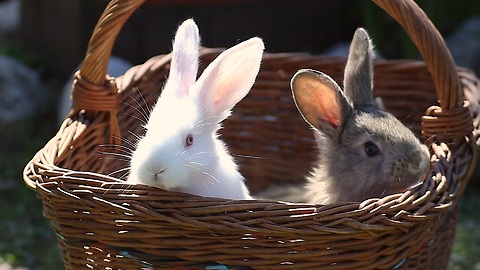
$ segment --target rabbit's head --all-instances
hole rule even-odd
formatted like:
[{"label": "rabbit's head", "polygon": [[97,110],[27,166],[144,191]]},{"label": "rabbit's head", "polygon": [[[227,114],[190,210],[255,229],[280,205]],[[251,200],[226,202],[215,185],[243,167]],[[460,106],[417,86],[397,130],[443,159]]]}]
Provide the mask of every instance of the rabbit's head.
[{"label": "rabbit's head", "polygon": [[339,201],[360,201],[368,198],[379,197],[403,191],[420,182],[429,166],[429,153],[427,147],[420,142],[413,133],[391,114],[378,108],[373,98],[373,51],[371,41],[366,31],[360,28],[355,33],[350,48],[344,75],[344,91],[329,75],[313,70],[299,70],[292,79],[291,86],[295,102],[304,119],[314,128],[320,154],[318,164],[309,178],[308,191],[309,201],[317,203],[329,203]]},{"label": "rabbit's head", "polygon": [[229,116],[232,108],[248,93],[254,82],[259,69],[264,47],[262,40],[256,37],[245,41],[221,53],[213,62],[209,64],[200,77],[196,81],[199,52],[199,36],[198,29],[193,20],[187,20],[179,28],[174,39],[170,72],[169,76],[161,95],[152,111],[146,127],[146,134],[138,143],[137,148],[132,155],[129,182],[133,183],[137,182],[160,187],[169,190],[174,190],[202,195],[222,197],[243,197],[230,194],[242,192],[249,194],[245,187],[235,190],[216,190],[216,186],[222,186],[225,182],[237,182],[243,185],[243,177],[237,172],[237,167],[224,145],[217,137],[217,132],[222,121]]}]

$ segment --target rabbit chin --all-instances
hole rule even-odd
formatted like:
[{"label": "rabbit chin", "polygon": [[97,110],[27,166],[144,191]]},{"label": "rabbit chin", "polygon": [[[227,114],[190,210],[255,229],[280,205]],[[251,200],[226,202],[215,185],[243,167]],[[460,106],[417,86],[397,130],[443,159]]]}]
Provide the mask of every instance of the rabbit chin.
[{"label": "rabbit chin", "polygon": [[429,172],[427,167],[424,171],[416,172],[418,173],[414,174],[403,177],[403,179],[397,179],[399,178],[391,179],[389,182],[390,187],[385,191],[386,193],[388,190],[388,194],[383,194],[384,196],[387,195],[398,193],[402,193],[409,189],[419,185],[424,181]]},{"label": "rabbit chin", "polygon": [[167,169],[161,173],[156,173],[148,169],[132,170],[128,178],[127,183],[134,184],[143,184],[160,188],[171,191],[180,191],[181,188],[189,185],[189,174],[184,170],[177,170],[171,167],[167,171]]}]

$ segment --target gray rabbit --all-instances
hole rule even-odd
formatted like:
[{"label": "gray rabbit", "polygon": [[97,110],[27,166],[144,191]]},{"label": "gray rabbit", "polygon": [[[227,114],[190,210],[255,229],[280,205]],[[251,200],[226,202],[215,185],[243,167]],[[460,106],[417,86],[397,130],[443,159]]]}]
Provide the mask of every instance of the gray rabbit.
[{"label": "gray rabbit", "polygon": [[300,70],[292,77],[291,84],[294,99],[298,109],[305,120],[313,127],[320,154],[318,162],[314,168],[306,186],[306,200],[311,203],[327,204],[335,202],[358,201],[402,192],[423,180],[430,164],[428,148],[417,139],[413,133],[391,114],[380,109],[374,101],[372,92],[373,82],[373,46],[367,32],[360,27],[355,33],[350,47],[344,75],[344,90],[329,76],[318,71],[306,69]]}]

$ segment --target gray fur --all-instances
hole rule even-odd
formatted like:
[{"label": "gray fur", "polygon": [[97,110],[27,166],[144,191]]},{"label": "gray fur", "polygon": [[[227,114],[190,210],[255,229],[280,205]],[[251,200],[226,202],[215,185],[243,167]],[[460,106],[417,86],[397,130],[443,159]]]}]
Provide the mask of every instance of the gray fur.
[{"label": "gray fur", "polygon": [[[331,78],[326,86],[325,75],[312,75],[320,73],[312,70],[300,70],[292,79],[292,91],[298,108],[306,120],[315,130],[315,135],[319,150],[319,160],[308,180],[306,196],[309,202],[324,204],[342,201],[362,201],[369,198],[380,197],[404,191],[422,180],[429,166],[429,155],[428,148],[419,141],[411,131],[392,115],[378,108],[372,98],[372,46],[369,38],[365,30],[359,29],[355,33],[351,46],[345,73],[345,94]],[[322,120],[314,122],[314,119],[325,119],[321,112],[315,109],[323,96],[312,94],[319,89],[307,89],[301,85],[324,85],[318,88],[323,92],[336,91],[338,100],[341,107],[341,123],[331,131],[332,125]],[[368,156],[365,151],[365,143],[370,141],[374,143],[380,148],[379,154],[372,157]],[[308,84],[303,81],[317,80]],[[331,82],[335,83],[333,87],[329,86]],[[308,100],[313,97],[318,100]],[[310,115],[308,120],[304,115]]]},{"label": "gray fur", "polygon": [[374,103],[372,90],[373,88],[373,46],[370,38],[365,30],[361,28],[356,30],[351,43],[345,69],[344,82],[344,87],[345,95],[355,102],[353,104],[361,106],[370,105]]}]

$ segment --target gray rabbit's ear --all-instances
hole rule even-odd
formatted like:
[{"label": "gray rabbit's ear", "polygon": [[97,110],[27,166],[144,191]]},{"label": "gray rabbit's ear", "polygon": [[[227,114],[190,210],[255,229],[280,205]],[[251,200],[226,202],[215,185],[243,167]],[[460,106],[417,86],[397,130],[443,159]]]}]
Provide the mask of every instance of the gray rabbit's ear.
[{"label": "gray rabbit's ear", "polygon": [[370,38],[367,32],[362,28],[358,28],[355,32],[350,47],[344,75],[344,88],[345,94],[353,103],[354,107],[369,105],[374,105],[373,95],[372,91],[373,87],[373,65],[372,61],[373,57],[373,46]]},{"label": "gray rabbit's ear", "polygon": [[292,78],[291,83],[291,87],[294,100],[297,107],[306,122],[316,129],[322,132],[326,135],[332,138],[338,137],[344,123],[353,109],[352,106],[338,85],[332,78],[325,74],[314,70],[302,69],[297,72]]}]

